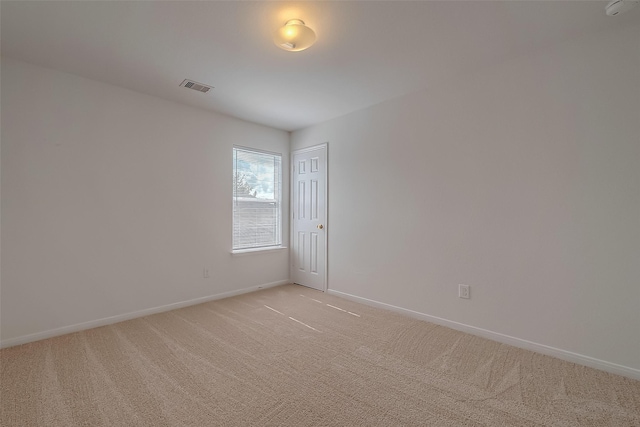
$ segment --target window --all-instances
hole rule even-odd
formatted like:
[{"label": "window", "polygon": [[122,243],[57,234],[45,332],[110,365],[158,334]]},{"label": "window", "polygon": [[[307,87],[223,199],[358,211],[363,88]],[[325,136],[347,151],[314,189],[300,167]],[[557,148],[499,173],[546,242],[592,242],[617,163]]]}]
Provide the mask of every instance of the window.
[{"label": "window", "polygon": [[233,147],[233,250],[264,248],[280,246],[282,242],[281,221],[281,185],[282,169],[281,165],[282,155],[238,147]]}]

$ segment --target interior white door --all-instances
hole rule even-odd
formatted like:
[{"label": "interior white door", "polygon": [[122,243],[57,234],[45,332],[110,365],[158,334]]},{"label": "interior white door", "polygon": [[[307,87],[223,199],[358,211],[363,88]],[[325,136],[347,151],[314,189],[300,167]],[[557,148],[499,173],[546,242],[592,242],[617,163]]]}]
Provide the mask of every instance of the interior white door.
[{"label": "interior white door", "polygon": [[292,157],[292,198],[291,277],[294,283],[325,291],[326,287],[327,229],[327,213],[326,209],[327,191],[327,145],[323,144],[306,149],[294,151]]}]

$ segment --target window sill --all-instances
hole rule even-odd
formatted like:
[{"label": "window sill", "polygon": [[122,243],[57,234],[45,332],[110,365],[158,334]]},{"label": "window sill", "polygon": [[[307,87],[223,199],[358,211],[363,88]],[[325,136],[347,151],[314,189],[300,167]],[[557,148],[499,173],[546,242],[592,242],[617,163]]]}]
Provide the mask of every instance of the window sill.
[{"label": "window sill", "polygon": [[245,249],[231,250],[231,254],[235,256],[238,255],[245,255],[261,253],[274,252],[289,249],[285,246],[270,246],[272,247],[255,248]]}]

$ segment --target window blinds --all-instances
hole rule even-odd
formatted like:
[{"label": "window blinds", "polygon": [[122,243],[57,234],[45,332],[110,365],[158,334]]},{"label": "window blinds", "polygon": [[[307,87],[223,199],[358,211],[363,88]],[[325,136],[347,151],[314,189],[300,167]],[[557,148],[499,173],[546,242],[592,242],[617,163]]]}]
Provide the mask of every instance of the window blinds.
[{"label": "window blinds", "polygon": [[254,150],[234,147],[233,152],[233,250],[269,247],[281,245],[281,177],[282,173],[281,160],[281,155]]}]

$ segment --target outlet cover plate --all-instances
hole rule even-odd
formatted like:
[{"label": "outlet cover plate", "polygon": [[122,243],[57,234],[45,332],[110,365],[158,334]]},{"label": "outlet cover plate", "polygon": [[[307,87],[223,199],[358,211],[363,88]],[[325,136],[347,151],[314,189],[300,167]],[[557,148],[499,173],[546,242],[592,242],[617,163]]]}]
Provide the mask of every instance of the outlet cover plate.
[{"label": "outlet cover plate", "polygon": [[470,287],[469,285],[459,284],[459,298],[469,299],[470,297]]}]

